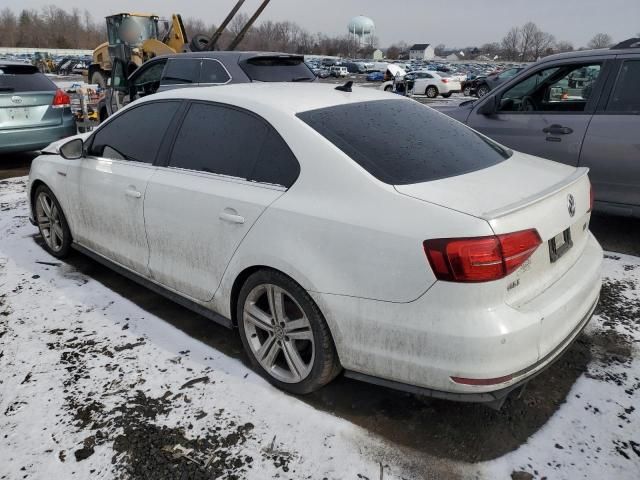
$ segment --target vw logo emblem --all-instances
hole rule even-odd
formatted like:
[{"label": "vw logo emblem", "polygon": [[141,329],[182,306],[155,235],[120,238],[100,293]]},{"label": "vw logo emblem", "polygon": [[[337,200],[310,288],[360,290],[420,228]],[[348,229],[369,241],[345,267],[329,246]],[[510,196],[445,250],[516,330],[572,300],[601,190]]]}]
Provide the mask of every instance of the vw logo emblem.
[{"label": "vw logo emblem", "polygon": [[575,204],[575,200],[572,194],[568,194],[567,199],[567,206],[570,217],[572,217],[575,215],[575,211],[576,207]]},{"label": "vw logo emblem", "polygon": [[21,104],[23,101],[22,97],[17,95],[15,95],[11,97],[11,102],[15,104]]}]

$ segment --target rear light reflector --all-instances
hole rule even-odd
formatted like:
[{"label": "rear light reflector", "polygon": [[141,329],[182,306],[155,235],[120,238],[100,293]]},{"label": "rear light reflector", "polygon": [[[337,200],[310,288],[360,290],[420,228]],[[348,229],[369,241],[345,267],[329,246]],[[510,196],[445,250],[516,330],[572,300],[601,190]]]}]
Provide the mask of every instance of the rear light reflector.
[{"label": "rear light reflector", "polygon": [[590,192],[589,207],[588,212],[590,212],[593,210],[594,204],[594,198],[595,198],[593,186],[590,182]]},{"label": "rear light reflector", "polygon": [[55,94],[53,99],[52,106],[54,108],[62,108],[70,106],[71,102],[69,95],[62,90],[58,89]]},{"label": "rear light reflector", "polygon": [[534,229],[506,234],[482,237],[437,239],[427,240],[422,244],[432,269],[437,279],[446,281],[459,282],[481,282],[497,280],[507,276],[518,268],[529,258],[542,242],[538,232]]},{"label": "rear light reflector", "polygon": [[459,384],[479,386],[494,385],[503,383],[512,380],[512,375],[506,375],[506,376],[488,379],[475,379],[459,377],[450,377],[452,381]]},{"label": "rear light reflector", "polygon": [[441,80],[443,83],[447,83],[450,81],[446,78],[442,78]]}]

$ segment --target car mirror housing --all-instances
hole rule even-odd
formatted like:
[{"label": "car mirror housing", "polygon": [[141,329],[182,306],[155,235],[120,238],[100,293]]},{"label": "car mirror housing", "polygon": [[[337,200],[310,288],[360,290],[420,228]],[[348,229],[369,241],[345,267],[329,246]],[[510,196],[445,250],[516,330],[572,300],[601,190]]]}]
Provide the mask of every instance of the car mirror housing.
[{"label": "car mirror housing", "polygon": [[477,113],[483,115],[491,115],[496,113],[497,111],[496,105],[497,101],[497,96],[492,96],[486,99],[484,103],[478,107]]},{"label": "car mirror housing", "polygon": [[75,138],[66,143],[60,147],[59,151],[61,156],[68,160],[74,160],[82,158],[84,154],[84,144],[82,138]]}]

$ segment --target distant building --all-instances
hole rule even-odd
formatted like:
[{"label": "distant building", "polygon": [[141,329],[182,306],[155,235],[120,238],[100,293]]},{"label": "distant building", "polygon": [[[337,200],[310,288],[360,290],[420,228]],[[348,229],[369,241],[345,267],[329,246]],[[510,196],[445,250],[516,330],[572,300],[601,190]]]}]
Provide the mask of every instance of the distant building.
[{"label": "distant building", "polygon": [[415,44],[409,48],[409,60],[432,60],[435,56],[435,52],[433,47],[429,44]]},{"label": "distant building", "polygon": [[377,60],[375,61],[382,60],[384,57],[384,55],[382,51],[383,50],[377,49],[373,51],[373,57],[372,55],[373,60]]}]

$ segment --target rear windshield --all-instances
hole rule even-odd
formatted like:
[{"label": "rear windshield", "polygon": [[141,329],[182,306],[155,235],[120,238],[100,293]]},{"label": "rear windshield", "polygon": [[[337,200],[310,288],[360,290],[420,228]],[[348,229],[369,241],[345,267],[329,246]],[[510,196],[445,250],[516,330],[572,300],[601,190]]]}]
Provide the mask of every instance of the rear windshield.
[{"label": "rear windshield", "polygon": [[303,57],[276,57],[262,56],[249,59],[240,63],[241,68],[252,81],[271,82],[310,81],[315,80],[315,75],[304,62]]},{"label": "rear windshield", "polygon": [[44,75],[39,72],[36,67],[29,65],[4,65],[0,64],[0,93],[13,92],[51,91],[57,90],[55,84]]},{"label": "rear windshield", "polygon": [[448,117],[415,101],[395,99],[348,104],[298,113],[298,117],[326,138],[376,178],[388,184],[397,185],[418,183],[450,177],[482,169],[497,164],[510,157],[512,152]]}]

